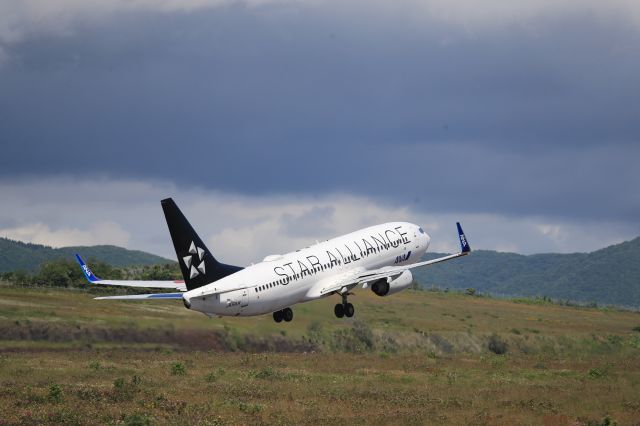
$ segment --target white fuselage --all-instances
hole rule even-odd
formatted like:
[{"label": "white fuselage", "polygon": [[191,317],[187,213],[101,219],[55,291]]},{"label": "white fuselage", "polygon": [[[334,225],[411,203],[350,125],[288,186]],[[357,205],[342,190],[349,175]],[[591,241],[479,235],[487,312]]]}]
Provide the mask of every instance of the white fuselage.
[{"label": "white fuselage", "polygon": [[428,248],[430,237],[416,225],[404,222],[391,222],[367,228],[351,233],[284,255],[269,256],[262,262],[251,266],[215,282],[184,293],[183,297],[192,309],[211,315],[232,316],[248,316],[265,314],[280,310],[295,304],[317,299],[315,290],[325,282],[329,283],[348,273],[356,271],[374,270],[384,267],[411,264],[419,261]]}]

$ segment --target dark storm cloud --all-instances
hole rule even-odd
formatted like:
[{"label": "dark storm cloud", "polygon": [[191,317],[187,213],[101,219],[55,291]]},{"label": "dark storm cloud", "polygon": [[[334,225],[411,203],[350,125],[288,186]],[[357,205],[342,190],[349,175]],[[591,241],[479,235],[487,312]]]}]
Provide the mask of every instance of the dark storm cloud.
[{"label": "dark storm cloud", "polygon": [[640,197],[630,187],[640,182],[636,159],[640,157],[640,31],[631,25],[584,14],[531,22],[483,32],[470,32],[436,21],[406,19],[405,15],[375,16],[373,12],[333,14],[326,8],[271,6],[263,9],[233,6],[188,13],[166,14],[147,12],[124,13],[79,27],[68,35],[29,37],[9,49],[10,59],[0,70],[0,173],[6,177],[40,174],[103,175],[165,179],[181,185],[252,194],[350,192],[408,202],[426,210],[526,214],[634,221],[640,214]]}]

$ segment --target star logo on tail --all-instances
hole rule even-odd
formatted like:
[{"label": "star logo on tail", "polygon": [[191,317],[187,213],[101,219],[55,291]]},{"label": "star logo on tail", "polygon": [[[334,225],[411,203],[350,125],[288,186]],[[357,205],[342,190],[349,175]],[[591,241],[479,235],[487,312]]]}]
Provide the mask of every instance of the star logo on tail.
[{"label": "star logo on tail", "polygon": [[183,257],[182,259],[189,272],[191,279],[197,276],[201,273],[206,274],[205,263],[203,259],[205,252],[203,248],[197,247],[193,241],[192,241],[190,246],[188,250],[189,254]]}]

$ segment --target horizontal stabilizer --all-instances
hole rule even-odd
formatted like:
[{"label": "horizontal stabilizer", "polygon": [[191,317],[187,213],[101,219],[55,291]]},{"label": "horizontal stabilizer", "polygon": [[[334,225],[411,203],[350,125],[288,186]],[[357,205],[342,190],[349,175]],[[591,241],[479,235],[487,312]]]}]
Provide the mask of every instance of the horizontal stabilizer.
[{"label": "horizontal stabilizer", "polygon": [[77,253],[76,258],[85,276],[90,284],[95,284],[130,287],[151,288],[160,288],[173,289],[182,291],[186,291],[186,286],[183,280],[162,281],[156,280],[151,281],[141,280],[111,280],[101,279],[94,275],[89,267]]},{"label": "horizontal stabilizer", "polygon": [[149,299],[147,300],[160,299],[183,299],[182,293],[158,293],[154,294],[144,294],[130,295],[110,296],[96,297],[95,300],[142,300]]}]

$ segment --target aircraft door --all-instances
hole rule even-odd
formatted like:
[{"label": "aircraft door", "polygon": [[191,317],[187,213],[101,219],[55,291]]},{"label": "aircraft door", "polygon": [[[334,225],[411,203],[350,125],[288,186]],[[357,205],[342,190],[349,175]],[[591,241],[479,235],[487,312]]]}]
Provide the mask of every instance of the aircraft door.
[{"label": "aircraft door", "polygon": [[249,301],[248,293],[247,289],[243,289],[245,290],[242,290],[241,303],[240,307],[243,308],[247,306]]}]

